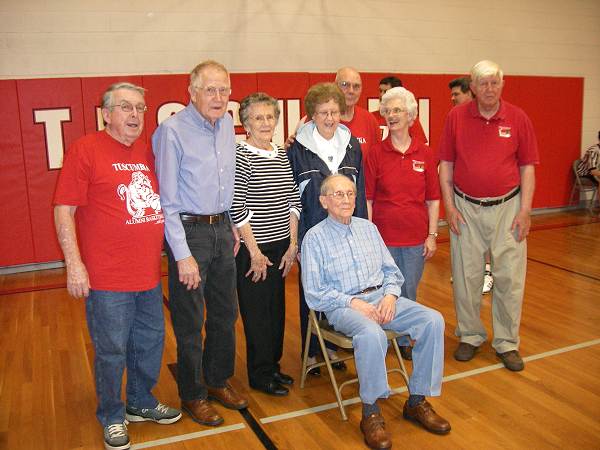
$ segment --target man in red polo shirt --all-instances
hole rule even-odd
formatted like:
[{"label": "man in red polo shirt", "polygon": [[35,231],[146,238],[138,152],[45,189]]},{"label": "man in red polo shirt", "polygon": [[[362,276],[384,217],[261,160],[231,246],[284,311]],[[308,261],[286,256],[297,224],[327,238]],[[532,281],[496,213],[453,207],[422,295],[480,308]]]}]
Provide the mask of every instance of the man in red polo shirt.
[{"label": "man in red polo shirt", "polygon": [[343,67],[337,71],[335,81],[342,91],[344,95],[346,103],[346,109],[341,118],[341,123],[349,128],[351,132],[359,141],[364,159],[372,146],[382,141],[378,122],[372,114],[364,108],[357,106],[362,90],[362,81],[360,75],[356,69],[349,67]]},{"label": "man in red polo shirt", "polygon": [[503,72],[495,62],[483,60],[471,68],[471,88],[475,95],[475,100],[455,107],[448,114],[439,146],[440,170],[440,181],[447,219],[450,229],[454,299],[457,318],[456,334],[460,337],[460,343],[454,354],[456,361],[467,361],[472,359],[478,348],[487,338],[479,313],[483,283],[484,253],[489,248],[494,269],[495,283],[493,290],[493,320],[494,338],[492,343],[497,355],[508,370],[519,371],[525,367],[519,353],[519,329],[526,271],[526,239],[530,226],[530,214],[535,184],[535,165],[539,163],[537,143],[531,121],[521,109],[501,99],[503,84]]}]

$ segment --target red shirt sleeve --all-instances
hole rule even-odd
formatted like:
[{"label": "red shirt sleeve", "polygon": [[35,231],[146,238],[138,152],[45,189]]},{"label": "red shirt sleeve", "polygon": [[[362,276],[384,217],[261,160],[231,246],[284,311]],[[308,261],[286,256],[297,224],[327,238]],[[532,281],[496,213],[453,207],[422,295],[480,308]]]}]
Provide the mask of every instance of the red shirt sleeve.
[{"label": "red shirt sleeve", "polygon": [[82,206],[87,205],[88,201],[87,196],[91,170],[89,156],[80,142],[75,142],[66,152],[61,171],[58,180],[53,203],[57,205]]},{"label": "red shirt sleeve", "polygon": [[433,154],[431,149],[427,148],[425,155],[426,155],[426,183],[425,200],[438,200],[441,198],[441,194],[439,180],[438,165],[438,161]]},{"label": "red shirt sleeve", "polygon": [[454,129],[455,117],[455,110],[451,110],[446,119],[442,133],[440,139],[440,143],[438,149],[439,159],[445,161],[454,162],[456,158],[455,137]]},{"label": "red shirt sleeve", "polygon": [[539,154],[537,142],[532,122],[526,114],[522,112],[518,136],[519,136],[519,143],[517,153],[518,164],[519,166],[539,164]]}]

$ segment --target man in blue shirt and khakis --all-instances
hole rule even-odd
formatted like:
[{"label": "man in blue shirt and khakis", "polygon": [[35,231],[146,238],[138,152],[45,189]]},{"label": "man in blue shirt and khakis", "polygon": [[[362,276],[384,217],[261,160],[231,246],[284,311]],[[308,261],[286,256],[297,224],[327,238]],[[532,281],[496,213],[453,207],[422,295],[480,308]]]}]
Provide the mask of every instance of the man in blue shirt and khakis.
[{"label": "man in blue shirt and khakis", "polygon": [[360,427],[368,446],[375,449],[391,448],[391,435],[387,432],[377,401],[390,395],[385,362],[387,348],[386,329],[409,335],[415,342],[413,350],[413,371],[409,381],[410,396],[403,408],[404,418],[419,423],[430,432],[444,434],[450,431],[450,424],[436,413],[424,397],[440,395],[444,360],[444,320],[439,312],[400,296],[403,277],[388,251],[375,225],[364,219],[353,217],[356,189],[354,183],[345,176],[337,174],[327,178],[321,186],[320,201],[329,216],[306,233],[302,246],[302,279],[307,303],[311,309],[324,312],[332,326],[338,331],[352,337],[363,411]]}]

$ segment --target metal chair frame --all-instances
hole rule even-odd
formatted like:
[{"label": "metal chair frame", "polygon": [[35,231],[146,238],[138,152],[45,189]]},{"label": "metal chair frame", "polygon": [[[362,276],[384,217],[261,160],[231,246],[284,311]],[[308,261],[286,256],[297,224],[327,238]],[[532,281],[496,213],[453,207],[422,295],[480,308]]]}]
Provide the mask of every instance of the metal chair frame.
[{"label": "metal chair frame", "polygon": [[[574,195],[576,190],[578,190],[580,195],[584,192],[592,192],[592,195],[587,204],[587,208],[590,214],[593,214],[593,209],[598,187],[594,185],[592,181],[585,178],[581,178],[577,172],[577,168],[580,162],[580,159],[576,159],[578,160],[573,161],[572,168],[575,178],[575,182],[573,186],[569,200],[569,205],[572,204]],[[579,205],[581,199],[576,203]]]},{"label": "metal chair frame", "polygon": [[[307,373],[314,368],[326,366],[333,389],[336,397],[342,420],[348,420],[343,402],[341,393],[343,388],[348,385],[359,382],[357,376],[338,385],[333,371],[332,364],[327,352],[325,341],[328,341],[344,349],[353,349],[352,338],[345,335],[334,330],[332,326],[324,319],[319,320],[314,310],[309,310],[309,318],[304,349],[300,387],[304,388]],[[394,372],[401,373],[408,390],[409,382],[408,372],[405,367],[396,338],[402,335],[389,330],[385,330],[387,339],[391,344],[395,352],[400,367],[387,370],[388,374]],[[324,361],[308,365],[308,351],[312,334],[316,335],[322,352]],[[353,354],[335,360],[334,362],[350,360],[354,358]]]}]

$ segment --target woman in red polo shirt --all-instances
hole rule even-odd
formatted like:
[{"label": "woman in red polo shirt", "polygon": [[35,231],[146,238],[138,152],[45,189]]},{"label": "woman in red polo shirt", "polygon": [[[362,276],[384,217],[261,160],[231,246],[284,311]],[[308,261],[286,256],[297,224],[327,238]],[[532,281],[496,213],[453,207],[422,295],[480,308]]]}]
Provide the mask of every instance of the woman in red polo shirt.
[{"label": "woman in red polo shirt", "polygon": [[[365,168],[365,184],[369,217],[377,226],[394,260],[405,278],[401,295],[416,302],[417,287],[422,275],[425,261],[433,256],[436,250],[437,226],[439,211],[440,190],[438,177],[437,162],[431,150],[424,144],[410,138],[409,129],[417,118],[417,104],[414,94],[402,87],[396,87],[387,91],[382,98],[380,108],[381,115],[385,118],[389,129],[389,134],[386,140],[372,148],[367,157]],[[409,338],[405,337],[398,341],[404,359],[411,359],[411,350]]]}]

